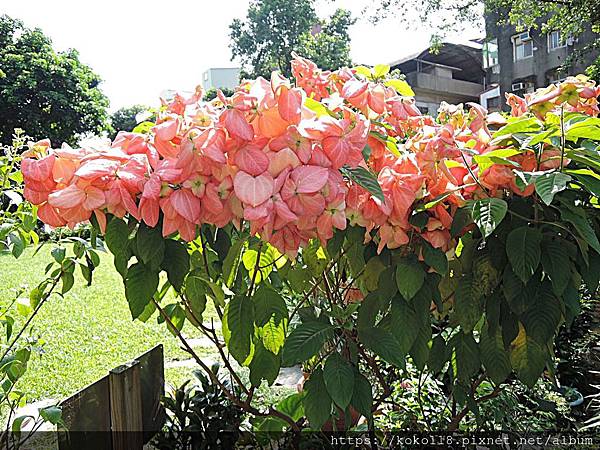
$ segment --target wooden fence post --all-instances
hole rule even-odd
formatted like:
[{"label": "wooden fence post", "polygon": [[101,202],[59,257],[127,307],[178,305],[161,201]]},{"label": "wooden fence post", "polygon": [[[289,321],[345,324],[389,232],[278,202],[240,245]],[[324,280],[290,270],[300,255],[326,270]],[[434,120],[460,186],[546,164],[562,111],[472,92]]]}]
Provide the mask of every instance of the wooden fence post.
[{"label": "wooden fence post", "polygon": [[111,422],[113,450],[143,450],[143,427],[140,370],[138,361],[134,361],[111,370],[109,375]]}]

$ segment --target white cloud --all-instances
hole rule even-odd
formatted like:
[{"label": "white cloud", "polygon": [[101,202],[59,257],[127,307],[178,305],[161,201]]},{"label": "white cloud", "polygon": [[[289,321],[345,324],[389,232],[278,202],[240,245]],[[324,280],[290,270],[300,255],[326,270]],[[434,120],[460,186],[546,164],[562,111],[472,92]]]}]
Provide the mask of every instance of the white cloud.
[{"label": "white cloud", "polygon": [[[236,65],[230,59],[228,26],[235,17],[244,18],[249,0],[145,0],[104,0],[100,3],[72,0],[2,0],[0,12],[22,20],[30,27],[38,27],[51,37],[57,49],[75,48],[79,51],[81,60],[92,67],[104,80],[101,86],[110,99],[112,110],[137,103],[155,104],[161,91],[165,89],[192,90],[201,80],[201,73],[208,67],[224,67]],[[371,64],[390,62],[427,46],[429,41],[429,31],[408,31],[396,20],[387,20],[375,26],[361,19],[352,29],[352,59],[358,63]],[[349,8],[359,17],[364,3],[360,1],[328,2],[319,4],[319,13],[328,14],[337,6]]]}]

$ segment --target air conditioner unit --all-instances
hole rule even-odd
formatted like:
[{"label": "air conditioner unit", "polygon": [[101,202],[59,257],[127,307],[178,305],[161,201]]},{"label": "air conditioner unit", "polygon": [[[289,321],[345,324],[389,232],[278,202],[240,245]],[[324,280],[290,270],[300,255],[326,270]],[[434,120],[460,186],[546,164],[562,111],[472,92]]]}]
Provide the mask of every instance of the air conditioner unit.
[{"label": "air conditioner unit", "polygon": [[569,36],[566,40],[566,45],[569,46],[573,46],[577,41],[577,39],[571,36]]},{"label": "air conditioner unit", "polygon": [[524,32],[519,35],[519,39],[522,41],[527,41],[532,39],[530,35],[529,31],[525,32]]},{"label": "air conditioner unit", "polygon": [[511,90],[514,91],[520,91],[525,89],[526,88],[526,84],[522,82],[518,82],[520,83],[513,83],[511,87]]}]

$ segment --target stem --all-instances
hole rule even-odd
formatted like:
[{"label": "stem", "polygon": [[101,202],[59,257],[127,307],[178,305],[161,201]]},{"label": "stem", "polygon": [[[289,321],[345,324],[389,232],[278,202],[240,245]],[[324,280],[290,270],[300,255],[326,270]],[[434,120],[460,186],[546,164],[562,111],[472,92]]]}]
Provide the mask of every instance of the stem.
[{"label": "stem", "polygon": [[482,190],[484,193],[488,198],[490,197],[486,190],[479,180],[475,175],[470,166],[467,162],[462,150],[460,150],[460,154],[466,168],[473,179]]},{"label": "stem", "polygon": [[561,156],[560,167],[559,171],[562,172],[563,170],[564,163],[565,145],[565,138],[564,117],[564,107],[562,104],[561,107],[560,119],[561,135],[561,140],[560,138],[561,146]]},{"label": "stem", "polygon": [[31,323],[40,310],[43,305],[52,293],[56,286],[57,286],[60,279],[60,273],[53,281],[51,288],[44,296],[40,301],[33,312],[27,320],[14,339],[10,345],[9,344],[0,358],[0,360],[3,360],[14,346]]},{"label": "stem", "polygon": [[174,326],[169,317],[153,298],[152,301],[159,312],[164,319],[171,327],[183,346],[184,350],[188,352],[208,376],[214,384],[216,384],[224,393],[231,402],[248,412],[257,416],[271,416],[279,418],[289,424],[294,431],[300,431],[299,427],[296,422],[292,420],[289,416],[278,411],[271,407],[268,411],[263,412],[240,400],[220,381],[218,377],[201,359],[189,344],[178,329]]},{"label": "stem", "polygon": [[[256,260],[253,273],[252,276],[251,283],[247,291],[247,297],[248,297],[252,296],[255,285],[256,278],[257,274],[260,270],[260,260],[262,249],[262,240],[259,244],[257,252]],[[261,276],[262,278],[262,274],[261,272]]]},{"label": "stem", "polygon": [[431,425],[430,418],[426,415],[424,407],[422,401],[422,383],[426,380],[427,376],[423,379],[423,371],[420,371],[419,375],[417,396],[419,407],[423,416],[423,417],[427,424],[428,430],[429,431],[431,431]]}]

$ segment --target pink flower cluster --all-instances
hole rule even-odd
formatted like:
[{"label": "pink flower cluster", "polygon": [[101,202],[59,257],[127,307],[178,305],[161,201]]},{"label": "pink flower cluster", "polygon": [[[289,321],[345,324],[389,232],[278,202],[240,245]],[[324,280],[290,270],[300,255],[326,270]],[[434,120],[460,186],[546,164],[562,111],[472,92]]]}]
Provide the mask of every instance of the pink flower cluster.
[{"label": "pink flower cluster", "polygon": [[[48,140],[33,144],[22,161],[26,199],[39,206],[38,218],[54,227],[83,223],[94,214],[101,226],[105,226],[107,213],[122,217],[127,214],[153,227],[158,225],[162,212],[162,234],[166,236],[177,233],[188,242],[196,238],[199,224],[207,223],[222,227],[247,221],[252,231],[288,255],[293,255],[313,237],[326,242],[337,229],[345,229],[347,222],[365,227],[367,240],[375,233],[380,247],[396,248],[409,242],[409,234],[417,232],[434,246],[446,250],[453,246],[449,231],[455,209],[484,186],[492,194],[505,188],[524,196],[516,184],[513,166],[493,164],[480,173],[472,155],[495,151],[488,125],[493,122],[484,109],[474,104],[468,111],[460,107],[443,106],[437,121],[420,113],[412,98],[398,94],[391,83],[374,82],[347,68],[328,73],[320,70],[312,62],[297,56],[292,63],[295,85],[275,72],[269,81],[261,78],[243,83],[229,99],[221,95],[211,102],[203,102],[201,88],[187,96],[178,94],[164,102],[155,125],[148,135],[122,131],[107,148],[52,149]],[[554,90],[542,104],[565,97],[570,106],[597,115],[596,97],[600,92],[592,83],[579,79],[569,79]],[[376,174],[386,201],[382,201],[357,184],[342,177],[340,167],[362,166]],[[448,192],[448,196],[428,211],[429,219],[425,228],[417,230],[408,222],[416,201],[432,199]],[[512,157],[524,170],[532,170],[533,156],[526,153]],[[531,108],[524,99],[509,98],[515,116]],[[556,149],[548,148],[547,156],[555,156]],[[370,153],[366,163],[363,152],[366,148]],[[528,100],[535,110],[536,97]]]}]

